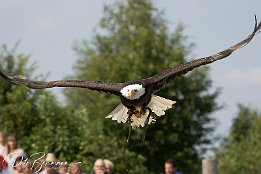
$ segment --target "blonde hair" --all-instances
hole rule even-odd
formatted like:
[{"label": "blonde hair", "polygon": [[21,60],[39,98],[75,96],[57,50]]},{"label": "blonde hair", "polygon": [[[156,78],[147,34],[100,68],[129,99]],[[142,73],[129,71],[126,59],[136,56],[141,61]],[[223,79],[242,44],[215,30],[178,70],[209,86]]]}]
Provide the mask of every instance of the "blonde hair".
[{"label": "blonde hair", "polygon": [[76,169],[76,167],[79,171],[79,173],[82,173],[82,168],[80,164],[81,163],[76,162],[69,164],[68,171],[70,174],[72,169]]},{"label": "blonde hair", "polygon": [[107,159],[104,159],[105,166],[106,164],[110,166],[112,172],[114,168],[114,166],[113,162]]}]

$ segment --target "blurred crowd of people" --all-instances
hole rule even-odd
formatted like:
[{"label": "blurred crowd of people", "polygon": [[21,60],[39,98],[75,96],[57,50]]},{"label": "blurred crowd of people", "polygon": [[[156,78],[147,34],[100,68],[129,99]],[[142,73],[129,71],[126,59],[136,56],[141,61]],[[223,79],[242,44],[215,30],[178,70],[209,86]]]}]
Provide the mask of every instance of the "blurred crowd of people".
[{"label": "blurred crowd of people", "polygon": [[[82,169],[81,162],[73,162],[68,164],[67,162],[58,161],[53,153],[48,153],[46,154],[42,152],[41,153],[37,153],[38,157],[34,161],[30,161],[25,152],[19,145],[18,140],[15,135],[9,135],[6,139],[4,133],[0,131],[0,174],[37,174],[35,173],[42,174],[81,174],[83,173]],[[113,162],[107,159],[99,159],[95,161],[93,166],[93,170],[92,174],[112,174],[114,167]]]},{"label": "blurred crowd of people", "polygon": [[[69,164],[65,162],[58,161],[53,153],[41,154],[40,153],[37,155],[42,155],[42,158],[37,157],[37,160],[31,161],[27,157],[27,155],[23,149],[19,145],[18,139],[13,135],[8,136],[5,140],[4,133],[0,131],[0,174],[37,174],[35,173],[44,174],[81,174],[83,173],[82,169],[81,162],[74,162]],[[93,172],[90,174],[113,174],[114,166],[113,162],[107,159],[97,159],[94,163],[93,168]],[[177,165],[175,161],[171,160],[167,160],[165,163],[165,174],[182,174],[177,171]]]}]

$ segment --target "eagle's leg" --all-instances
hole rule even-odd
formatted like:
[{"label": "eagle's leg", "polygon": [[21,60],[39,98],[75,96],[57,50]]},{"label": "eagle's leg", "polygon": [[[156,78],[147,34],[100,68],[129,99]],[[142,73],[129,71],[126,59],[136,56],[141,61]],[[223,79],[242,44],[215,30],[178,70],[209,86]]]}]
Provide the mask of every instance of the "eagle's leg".
[{"label": "eagle's leg", "polygon": [[128,143],[129,142],[132,129],[131,125],[132,121],[131,118],[134,113],[135,115],[135,108],[133,109],[129,109],[127,113],[128,115],[127,121],[130,122],[129,127],[128,135],[127,142]]},{"label": "eagle's leg", "polygon": [[144,128],[141,139],[141,144],[144,145],[145,140],[146,132],[148,125],[150,117],[152,113],[152,110],[148,107],[145,109],[149,111],[149,113],[146,119],[144,126]]},{"label": "eagle's leg", "polygon": [[127,144],[129,142],[132,128],[131,129],[131,125],[129,125],[129,129],[128,133]]}]

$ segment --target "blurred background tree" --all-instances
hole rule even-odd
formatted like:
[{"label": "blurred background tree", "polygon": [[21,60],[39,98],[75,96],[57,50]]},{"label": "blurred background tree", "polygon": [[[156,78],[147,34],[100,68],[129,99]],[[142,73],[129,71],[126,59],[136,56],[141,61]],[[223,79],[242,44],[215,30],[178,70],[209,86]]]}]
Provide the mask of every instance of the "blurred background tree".
[{"label": "blurred background tree", "polygon": [[[166,115],[158,119],[155,124],[149,126],[144,147],[140,143],[140,136],[143,129],[137,129],[132,134],[130,143],[126,143],[129,125],[119,124],[108,119],[104,119],[120,102],[119,98],[108,94],[80,89],[65,89],[66,102],[65,106],[60,105],[52,93],[47,90],[31,90],[24,87],[12,85],[0,78],[0,114],[1,130],[17,134],[21,140],[21,144],[29,155],[38,152],[54,152],[60,160],[81,161],[86,171],[91,171],[94,160],[98,158],[109,158],[115,163],[115,173],[159,173],[164,171],[164,161],[170,158],[177,159],[180,171],[184,173],[201,173],[201,156],[205,151],[204,146],[211,143],[211,134],[214,129],[212,113],[219,108],[216,102],[219,91],[209,92],[212,82],[208,74],[208,68],[204,67],[193,71],[185,76],[177,79],[166,88],[160,91],[158,95],[177,101],[173,108],[167,111]],[[104,16],[101,20],[92,41],[85,40],[74,45],[74,49],[78,56],[78,59],[74,66],[74,73],[68,78],[75,79],[88,79],[115,82],[124,82],[130,80],[145,78],[154,75],[167,68],[189,61],[193,44],[189,42],[183,32],[183,25],[178,25],[173,33],[168,30],[168,22],[164,17],[164,13],[154,7],[150,0],[129,0],[127,1],[117,1],[113,4],[104,7]],[[22,74],[34,79],[44,79],[44,76],[32,76],[36,65],[28,65],[29,56],[15,53],[15,49],[9,52],[3,45],[0,55],[0,68],[10,74]]]},{"label": "blurred background tree", "polygon": [[[38,159],[43,154],[32,155],[39,152],[50,153],[54,153],[61,160],[71,162],[78,161],[82,162],[84,169],[90,172],[96,158],[101,157],[110,159],[117,163],[117,171],[121,173],[126,172],[127,168],[130,174],[141,173],[148,173],[147,167],[141,165],[147,160],[143,156],[130,151],[125,148],[123,144],[120,145],[116,137],[107,137],[100,133],[99,129],[95,123],[87,124],[89,119],[86,114],[86,108],[77,108],[77,110],[68,106],[61,106],[51,92],[46,90],[34,90],[21,86],[13,85],[0,78],[0,121],[1,125],[0,130],[8,134],[14,134],[18,137],[21,146],[29,156],[33,155],[30,160]],[[2,44],[0,52],[0,69],[10,74],[24,74],[27,78],[38,79],[44,79],[43,75],[33,77],[33,73],[35,69],[35,65],[29,65],[29,55],[16,54],[16,47],[10,51]],[[136,160],[140,161],[140,165],[136,165]],[[118,149],[113,152],[112,149]]]},{"label": "blurred background tree", "polygon": [[261,173],[261,150],[260,152],[261,146],[261,114],[254,110],[248,107],[242,105],[238,105],[239,111],[237,116],[234,120],[228,137],[224,138],[222,143],[220,147],[217,151],[218,167],[218,171],[221,173],[242,174],[247,173],[252,174]]},{"label": "blurred background tree", "polygon": [[[83,41],[75,44],[74,49],[79,57],[74,66],[74,74],[69,78],[74,79],[90,79],[111,82],[122,82],[149,77],[169,67],[188,61],[193,44],[189,43],[186,37],[183,33],[183,26],[179,24],[174,32],[169,32],[167,26],[168,22],[164,17],[164,13],[153,7],[152,1],[146,0],[129,0],[127,1],[116,1],[115,3],[104,8],[104,16],[101,20],[99,26],[96,30],[96,34],[91,41]],[[210,136],[214,129],[213,122],[212,113],[219,108],[215,100],[218,95],[218,91],[209,92],[212,82],[209,78],[207,66],[199,69],[195,70],[184,77],[177,79],[170,85],[171,87],[161,90],[158,95],[177,101],[173,109],[167,111],[166,115],[158,120],[155,124],[150,126],[147,132],[146,142],[144,146],[140,146],[140,136],[143,129],[138,129],[132,134],[130,143],[126,146],[130,151],[140,154],[147,159],[145,165],[149,170],[158,173],[163,171],[164,162],[166,159],[173,158],[177,160],[181,170],[185,173],[199,173],[201,164],[200,156],[204,149],[199,149],[202,145],[211,143]],[[68,104],[75,108],[85,108],[87,121],[84,125],[88,125],[86,131],[95,129],[95,133],[109,137],[113,140],[115,137],[123,147],[126,143],[128,129],[128,125],[120,125],[108,119],[104,119],[120,102],[119,98],[108,94],[95,92],[82,89],[64,89]],[[143,163],[137,160],[136,165]],[[109,142],[104,142],[105,148]],[[118,149],[111,149],[111,151],[118,151]]]},{"label": "blurred background tree", "polygon": [[[0,106],[1,104],[0,111],[0,115],[1,129],[7,132],[15,134],[19,137],[30,134],[30,129],[27,128],[27,126],[31,127],[35,126],[33,124],[37,121],[37,117],[32,117],[32,115],[38,115],[38,112],[36,108],[39,97],[42,91],[33,91],[23,87],[12,85],[10,83],[6,83],[4,79],[0,78]],[[29,77],[35,68],[35,66],[25,67],[28,62],[29,56],[21,54],[15,55],[14,56],[17,45],[10,52],[5,45],[1,45],[0,56],[0,68],[6,72],[10,74],[23,74]],[[26,119],[26,123],[24,122]]]},{"label": "blurred background tree", "polygon": [[[60,106],[51,92],[42,90],[32,90],[22,86],[13,85],[0,78],[0,114],[1,130],[10,134],[14,134],[21,140],[20,143],[29,155],[38,152],[53,152],[62,157],[65,156],[73,158],[76,146],[77,145],[70,143],[78,136],[79,122],[75,121],[77,117],[72,119],[71,114],[72,112],[65,108]],[[6,47],[6,46],[2,44],[0,52],[0,68],[9,74],[24,74],[27,78],[40,79],[38,78],[44,79],[43,75],[33,77],[33,73],[36,67],[35,64],[29,65],[29,55],[19,54],[16,53],[16,47],[10,51]],[[71,136],[71,132],[73,132],[75,136]],[[66,156],[62,154],[66,152]]]}]

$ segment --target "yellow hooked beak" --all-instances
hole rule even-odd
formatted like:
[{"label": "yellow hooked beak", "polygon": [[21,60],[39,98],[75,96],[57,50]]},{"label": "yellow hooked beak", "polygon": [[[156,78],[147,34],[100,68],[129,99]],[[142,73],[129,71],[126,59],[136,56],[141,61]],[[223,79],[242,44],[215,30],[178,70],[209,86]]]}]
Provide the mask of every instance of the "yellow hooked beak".
[{"label": "yellow hooked beak", "polygon": [[129,97],[134,97],[136,95],[137,91],[138,90],[129,90],[128,93]]}]

